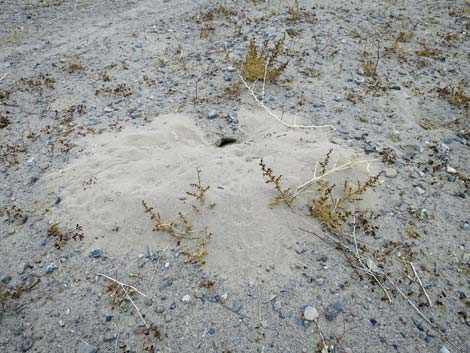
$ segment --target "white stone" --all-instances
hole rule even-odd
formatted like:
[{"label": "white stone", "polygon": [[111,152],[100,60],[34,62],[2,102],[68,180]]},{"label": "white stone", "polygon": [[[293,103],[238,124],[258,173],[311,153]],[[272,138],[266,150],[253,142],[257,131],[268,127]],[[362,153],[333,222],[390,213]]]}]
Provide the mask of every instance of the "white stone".
[{"label": "white stone", "polygon": [[307,306],[304,311],[304,318],[309,321],[314,321],[318,319],[319,317],[319,315],[315,307],[311,306]]},{"label": "white stone", "polygon": [[183,296],[182,300],[181,298],[182,302],[187,303],[191,302],[191,298],[192,299],[190,295],[188,294],[184,296]]},{"label": "white stone", "polygon": [[447,172],[450,174],[456,174],[457,172],[455,169],[449,166],[447,166]]}]

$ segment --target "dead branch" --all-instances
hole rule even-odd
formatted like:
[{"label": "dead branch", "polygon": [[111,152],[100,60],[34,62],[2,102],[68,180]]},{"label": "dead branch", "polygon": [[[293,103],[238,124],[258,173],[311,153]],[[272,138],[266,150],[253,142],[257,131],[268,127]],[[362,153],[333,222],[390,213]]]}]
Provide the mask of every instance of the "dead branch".
[{"label": "dead branch", "polygon": [[425,296],[430,307],[432,307],[432,303],[428,294],[426,291],[424,286],[421,280],[418,275],[417,271],[415,268],[413,263],[411,262],[409,262],[415,276]]},{"label": "dead branch", "polygon": [[[332,125],[303,125],[291,124],[287,123],[280,118],[267,107],[266,106],[263,102],[259,100],[254,91],[248,84],[241,74],[238,71],[238,75],[240,79],[249,92],[252,96],[256,103],[262,108],[272,117],[287,128],[306,128],[304,129],[311,128],[330,128],[336,131],[336,128]],[[264,96],[263,99],[264,101]]]},{"label": "dead branch", "polygon": [[104,274],[102,274],[98,273],[97,276],[101,276],[116,283],[121,286],[122,289],[127,298],[134,307],[142,321],[148,329],[150,327],[142,315],[140,310],[130,296],[127,290],[126,291],[126,287],[131,289],[144,297],[148,298],[145,294],[136,288],[130,285],[121,282]]}]

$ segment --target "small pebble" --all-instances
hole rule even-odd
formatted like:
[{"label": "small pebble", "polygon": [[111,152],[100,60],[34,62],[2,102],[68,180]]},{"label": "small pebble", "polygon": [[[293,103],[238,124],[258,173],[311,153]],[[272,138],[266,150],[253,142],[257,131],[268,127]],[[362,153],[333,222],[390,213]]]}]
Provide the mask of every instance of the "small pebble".
[{"label": "small pebble", "polygon": [[99,249],[95,249],[91,251],[91,257],[96,258],[98,258],[102,256],[102,251]]},{"label": "small pebble", "polygon": [[213,119],[217,118],[218,115],[217,112],[213,111],[210,111],[207,116],[207,118],[212,120]]},{"label": "small pebble", "polygon": [[24,338],[21,344],[21,350],[22,352],[26,352],[30,350],[32,348],[33,344],[34,343],[32,339],[28,338]]},{"label": "small pebble", "polygon": [[385,176],[389,178],[393,178],[397,176],[398,174],[397,170],[393,168],[386,168],[385,171]]},{"label": "small pebble", "polygon": [[2,283],[6,285],[8,285],[12,279],[12,277],[8,275],[6,276],[4,276],[1,280]]},{"label": "small pebble", "polygon": [[77,351],[77,353],[95,353],[97,352],[97,348],[94,346],[93,346],[82,340],[79,345]]},{"label": "small pebble", "polygon": [[49,263],[48,264],[46,268],[46,273],[51,273],[58,268],[55,262],[53,261]]},{"label": "small pebble", "polygon": [[440,350],[439,353],[450,353],[450,352],[447,348],[447,347],[443,345]]},{"label": "small pebble", "polygon": [[311,306],[307,306],[304,310],[304,318],[309,321],[314,321],[318,319],[319,315],[315,307]]},{"label": "small pebble", "polygon": [[447,172],[450,174],[456,174],[457,172],[455,169],[449,166],[447,166]]},{"label": "small pebble", "polygon": [[190,303],[192,299],[190,295],[186,295],[180,300],[185,303]]}]

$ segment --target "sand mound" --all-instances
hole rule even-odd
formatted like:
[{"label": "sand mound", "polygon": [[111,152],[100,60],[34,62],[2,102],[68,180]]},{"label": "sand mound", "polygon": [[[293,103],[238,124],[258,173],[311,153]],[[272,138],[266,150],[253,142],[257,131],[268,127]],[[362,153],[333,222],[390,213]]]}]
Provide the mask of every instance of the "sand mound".
[{"label": "sand mound", "polygon": [[[172,218],[180,211],[186,213],[194,228],[206,227],[213,234],[208,247],[207,268],[233,280],[254,276],[263,267],[274,265],[276,271],[287,273],[291,265],[287,250],[302,234],[298,231],[299,219],[286,207],[269,208],[269,203],[276,195],[272,187],[265,184],[258,164],[261,157],[276,173],[283,174],[286,186],[297,186],[310,178],[316,161],[323,159],[330,147],[334,148],[333,160],[341,162],[360,157],[353,152],[328,143],[329,131],[297,130],[286,130],[262,112],[253,113],[245,111],[240,114],[241,128],[244,132],[244,140],[220,148],[211,143],[189,117],[182,115],[167,115],[156,118],[154,122],[144,127],[126,129],[120,132],[85,137],[81,142],[84,147],[83,156],[63,171],[50,176],[50,184],[57,188],[63,200],[53,218],[63,223],[83,225],[86,235],[83,245],[86,251],[100,247],[105,254],[116,256],[145,253],[148,243],[156,250],[165,248],[171,239],[167,234],[152,232],[153,225],[140,202],[144,200],[158,210],[164,219]],[[192,190],[189,185],[197,180],[196,168],[201,168],[203,184],[212,187],[206,194],[206,206],[215,202],[215,207],[194,212],[191,205],[197,203],[185,193]],[[365,178],[367,174],[363,165],[342,175],[353,180]],[[307,213],[307,209],[300,204],[296,214]]]}]

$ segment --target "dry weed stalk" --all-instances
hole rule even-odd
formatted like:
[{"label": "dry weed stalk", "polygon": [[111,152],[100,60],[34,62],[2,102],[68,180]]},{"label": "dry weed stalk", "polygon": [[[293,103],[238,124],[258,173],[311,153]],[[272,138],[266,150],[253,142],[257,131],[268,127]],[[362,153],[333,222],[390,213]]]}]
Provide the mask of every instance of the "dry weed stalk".
[{"label": "dry weed stalk", "polygon": [[155,222],[155,225],[153,230],[158,232],[161,231],[166,232],[173,237],[180,239],[198,239],[192,236],[193,232],[190,224],[186,217],[180,212],[176,218],[167,222],[163,221],[159,213],[154,211],[153,207],[148,206],[148,204],[142,199],[142,204],[144,208],[146,213],[150,215],[151,220]]},{"label": "dry weed stalk", "polygon": [[[348,162],[338,166],[335,164],[332,168],[328,170],[325,165],[322,169],[321,173],[317,176],[317,170],[319,165],[322,166],[321,163],[317,162],[314,169],[314,176],[309,180],[298,187],[292,197],[295,198],[301,194],[307,192],[317,191],[319,186],[315,185],[319,183],[328,176],[332,174],[347,170],[357,165],[366,163],[366,167],[369,172],[369,166],[371,162],[376,161],[376,159],[364,160],[366,159],[356,159]],[[325,162],[329,163],[329,161],[325,159],[324,164]]]},{"label": "dry weed stalk", "polygon": [[196,170],[197,172],[197,176],[198,180],[197,184],[191,184],[189,185],[197,190],[194,192],[186,192],[186,194],[193,197],[197,200],[198,200],[201,206],[203,206],[205,201],[204,198],[205,192],[209,190],[210,186],[204,187],[202,186],[201,177],[201,169],[197,168]]},{"label": "dry weed stalk", "polygon": [[[194,231],[187,217],[181,212],[172,220],[165,222],[159,214],[143,200],[141,201],[146,213],[150,214],[150,219],[155,223],[153,231],[160,231],[168,233],[171,236],[178,241],[183,239],[190,240],[198,240],[197,245],[197,250],[195,253],[183,252],[183,254],[200,263],[201,265],[205,263],[204,259],[207,254],[205,246],[208,242],[212,234],[205,229]],[[197,183],[190,184],[191,187],[195,188],[195,192],[186,192],[186,194],[197,199],[202,207],[205,202],[205,193],[209,190],[210,186],[203,186],[201,176],[201,170],[197,167]],[[173,241],[168,244],[168,245],[163,251],[157,259],[157,264],[163,254],[171,245]],[[192,205],[193,210],[198,213],[200,209],[194,205]],[[207,208],[213,208],[216,204],[210,204]],[[199,237],[193,236],[195,234],[203,234]]]},{"label": "dry weed stalk", "polygon": [[[147,295],[146,295],[142,292],[133,286],[124,283],[104,274],[98,273],[97,276],[100,276],[105,278],[111,281],[115,284],[119,286],[119,287],[122,291],[129,302],[133,305],[142,321],[149,330],[150,327],[142,315],[140,310],[133,300],[130,295],[133,292],[135,292],[146,298],[147,298]],[[115,295],[119,295],[119,291],[116,290],[116,288],[113,288],[111,293],[114,293]],[[115,300],[115,298],[112,299]]]},{"label": "dry weed stalk", "polygon": [[294,200],[291,194],[289,188],[285,189],[281,188],[280,181],[283,175],[276,176],[273,174],[273,170],[264,163],[262,158],[259,164],[261,167],[262,173],[265,178],[267,184],[273,184],[279,195],[271,202],[271,206],[275,206],[279,204],[283,200],[289,208]]}]

